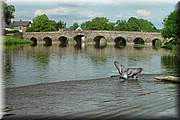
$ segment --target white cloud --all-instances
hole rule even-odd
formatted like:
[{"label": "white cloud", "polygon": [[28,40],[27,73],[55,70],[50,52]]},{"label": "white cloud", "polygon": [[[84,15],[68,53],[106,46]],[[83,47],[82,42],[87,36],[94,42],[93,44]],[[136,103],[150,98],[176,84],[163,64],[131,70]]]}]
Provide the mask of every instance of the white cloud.
[{"label": "white cloud", "polygon": [[91,11],[79,11],[79,13],[78,14],[82,16],[91,17],[102,16],[103,14],[99,12]]},{"label": "white cloud", "polygon": [[137,16],[144,17],[149,17],[151,14],[151,12],[143,9],[140,9],[136,11]]},{"label": "white cloud", "polygon": [[157,3],[172,3],[174,4],[178,2],[180,0],[17,0],[11,1],[13,0],[7,0],[9,4],[10,3],[14,3],[23,4],[23,3],[28,4],[39,3],[43,4],[44,3],[59,3],[74,4],[85,4],[83,5],[90,4],[116,4],[131,3],[148,3],[152,4]]},{"label": "white cloud", "polygon": [[56,7],[58,8],[46,9],[37,9],[34,14],[36,15],[34,16],[43,14],[52,15],[71,15],[71,14],[83,16],[89,17],[93,17],[102,15],[103,14],[99,12],[95,12],[90,10],[83,10],[83,11],[81,10],[77,7]]},{"label": "white cloud", "polygon": [[72,13],[78,12],[78,9],[73,7],[67,7],[69,8],[63,7],[57,7],[59,8],[45,9],[37,9],[35,12],[35,16],[38,15],[42,14],[53,15],[66,15]]},{"label": "white cloud", "polygon": [[[147,3],[152,4],[161,3],[159,4],[166,3],[172,3],[174,4],[178,2],[180,0],[55,0],[55,1],[60,3],[75,4],[85,4],[83,5],[89,4],[93,4],[95,5],[100,4],[104,5],[104,4],[108,5],[112,4],[116,5],[125,4],[133,3],[131,4],[142,3]],[[48,1],[50,0],[46,0]]]},{"label": "white cloud", "polygon": [[[15,15],[15,19],[31,19],[36,15],[43,14],[43,13],[47,14],[50,18],[56,19],[57,15],[58,16],[58,20],[60,15],[62,20],[64,20],[70,23],[74,20],[82,21],[85,19],[89,20],[94,17],[99,16],[104,16],[111,19],[112,20],[122,19],[126,19],[132,16],[139,17],[145,17],[148,19],[152,19],[152,21],[156,21],[156,23],[160,23],[161,24],[163,18],[174,9],[175,5],[179,0],[6,0],[8,3],[14,5],[16,9]],[[157,19],[153,19],[151,18],[157,17]],[[25,12],[20,12],[23,11],[27,11],[27,13]],[[56,15],[54,16],[49,16],[51,15]],[[158,11],[160,12],[155,12]]]},{"label": "white cloud", "polygon": [[127,19],[132,16],[134,16],[134,13],[128,12],[129,13],[124,13],[115,15],[114,18],[117,19],[123,19],[123,20]]}]

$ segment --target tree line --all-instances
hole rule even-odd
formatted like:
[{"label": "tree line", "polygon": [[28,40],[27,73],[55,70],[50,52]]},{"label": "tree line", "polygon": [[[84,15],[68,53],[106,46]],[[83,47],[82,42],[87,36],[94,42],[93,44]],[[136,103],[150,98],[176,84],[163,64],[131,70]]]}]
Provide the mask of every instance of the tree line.
[{"label": "tree line", "polygon": [[139,19],[135,17],[130,17],[127,21],[125,20],[118,20],[114,23],[109,21],[106,17],[97,17],[95,18],[90,21],[85,22],[81,24],[82,29],[89,30],[107,30],[124,31],[131,31],[148,32],[157,32],[158,30],[150,21],[143,19]]},{"label": "tree line", "polygon": [[[127,20],[117,20],[116,22],[112,22],[108,19],[105,17],[96,17],[91,20],[81,23],[83,24],[78,25],[78,23],[74,23],[71,27],[70,25],[70,29],[74,30],[78,27],[80,27],[84,30],[104,30],[123,31],[131,31],[150,32],[155,32],[160,31],[163,37],[168,38],[177,39],[177,11],[175,10],[172,12],[171,12],[168,16],[164,18],[163,23],[164,26],[162,30],[158,30],[150,21],[144,19],[133,17],[131,17]],[[57,22],[54,20],[49,19],[47,15],[43,14],[44,15],[39,15],[33,18],[33,21],[30,27],[27,28],[27,31],[30,32],[39,32],[56,31],[60,29],[66,28],[66,24],[65,22],[60,20]],[[13,5],[8,5],[4,2],[2,2],[3,14],[5,23],[8,25],[10,24],[12,18],[13,19],[14,18],[15,8]]]},{"label": "tree line", "polygon": [[[79,23],[75,23],[71,26],[70,27],[71,30],[74,30],[80,27],[84,30],[103,30],[120,31],[132,31],[149,32],[157,32],[158,30],[150,21],[142,19],[139,19],[134,17],[130,17],[127,21],[125,20],[118,20],[114,23],[109,21],[106,17],[96,17],[90,21],[87,21],[83,23],[80,25],[77,24]],[[57,22],[53,20],[50,20],[47,15],[43,14],[44,15],[39,15],[34,18],[33,21],[32,26],[27,29],[28,32],[37,32],[44,31],[42,32],[51,31],[56,31],[63,28],[66,28],[66,23],[62,21]]]}]

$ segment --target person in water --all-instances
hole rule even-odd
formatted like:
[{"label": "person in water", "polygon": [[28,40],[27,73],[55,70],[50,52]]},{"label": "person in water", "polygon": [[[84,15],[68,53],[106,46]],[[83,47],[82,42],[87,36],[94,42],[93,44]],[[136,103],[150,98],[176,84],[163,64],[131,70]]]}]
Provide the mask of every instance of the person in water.
[{"label": "person in water", "polygon": [[127,69],[121,64],[117,61],[114,61],[114,65],[115,65],[120,75],[119,79],[120,78],[125,79],[134,78],[132,79],[137,79],[137,76],[141,73],[143,69],[141,68],[127,68]]}]

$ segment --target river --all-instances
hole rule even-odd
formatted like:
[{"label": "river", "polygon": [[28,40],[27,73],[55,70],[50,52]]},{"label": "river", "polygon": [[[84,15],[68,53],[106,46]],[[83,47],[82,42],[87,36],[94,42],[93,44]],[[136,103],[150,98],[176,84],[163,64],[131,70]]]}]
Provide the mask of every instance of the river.
[{"label": "river", "polygon": [[150,46],[146,46],[145,48],[137,49],[130,45],[129,45],[124,48],[115,48],[114,46],[110,45],[103,49],[94,48],[94,46],[87,46],[81,49],[74,48],[74,46],[69,46],[62,48],[58,44],[54,44],[51,46],[45,46],[41,45],[33,46],[28,45],[17,47],[4,47],[3,54],[3,78],[5,87],[14,87],[44,83],[63,81],[78,80],[84,80],[100,78],[108,77],[113,75],[117,75],[118,73],[113,63],[115,60],[119,62],[127,67],[142,67],[143,69],[142,74],[175,74],[175,57],[171,51],[163,49],[154,49]]}]

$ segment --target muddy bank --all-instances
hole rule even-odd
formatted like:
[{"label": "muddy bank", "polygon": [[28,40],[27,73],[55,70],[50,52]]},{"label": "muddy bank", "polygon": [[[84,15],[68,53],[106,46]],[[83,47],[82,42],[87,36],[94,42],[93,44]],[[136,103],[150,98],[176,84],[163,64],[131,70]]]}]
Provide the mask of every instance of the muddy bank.
[{"label": "muddy bank", "polygon": [[[97,79],[89,80],[81,80],[67,81],[52,83],[33,85],[29,86],[25,86],[14,88],[5,88],[5,99],[6,105],[9,109],[6,114],[13,114],[6,117],[10,118],[14,116],[29,115],[45,115],[44,119],[47,118],[51,118],[53,116],[73,118],[83,117],[90,118],[99,118],[103,117],[110,118],[122,117],[125,116],[129,118],[160,117],[170,117],[174,118],[177,116],[176,109],[176,103],[177,89],[176,84],[157,81],[153,78],[160,75],[141,75],[138,80],[128,80],[123,82],[117,79],[117,77],[113,77]],[[171,112],[165,112],[169,110]]]}]

